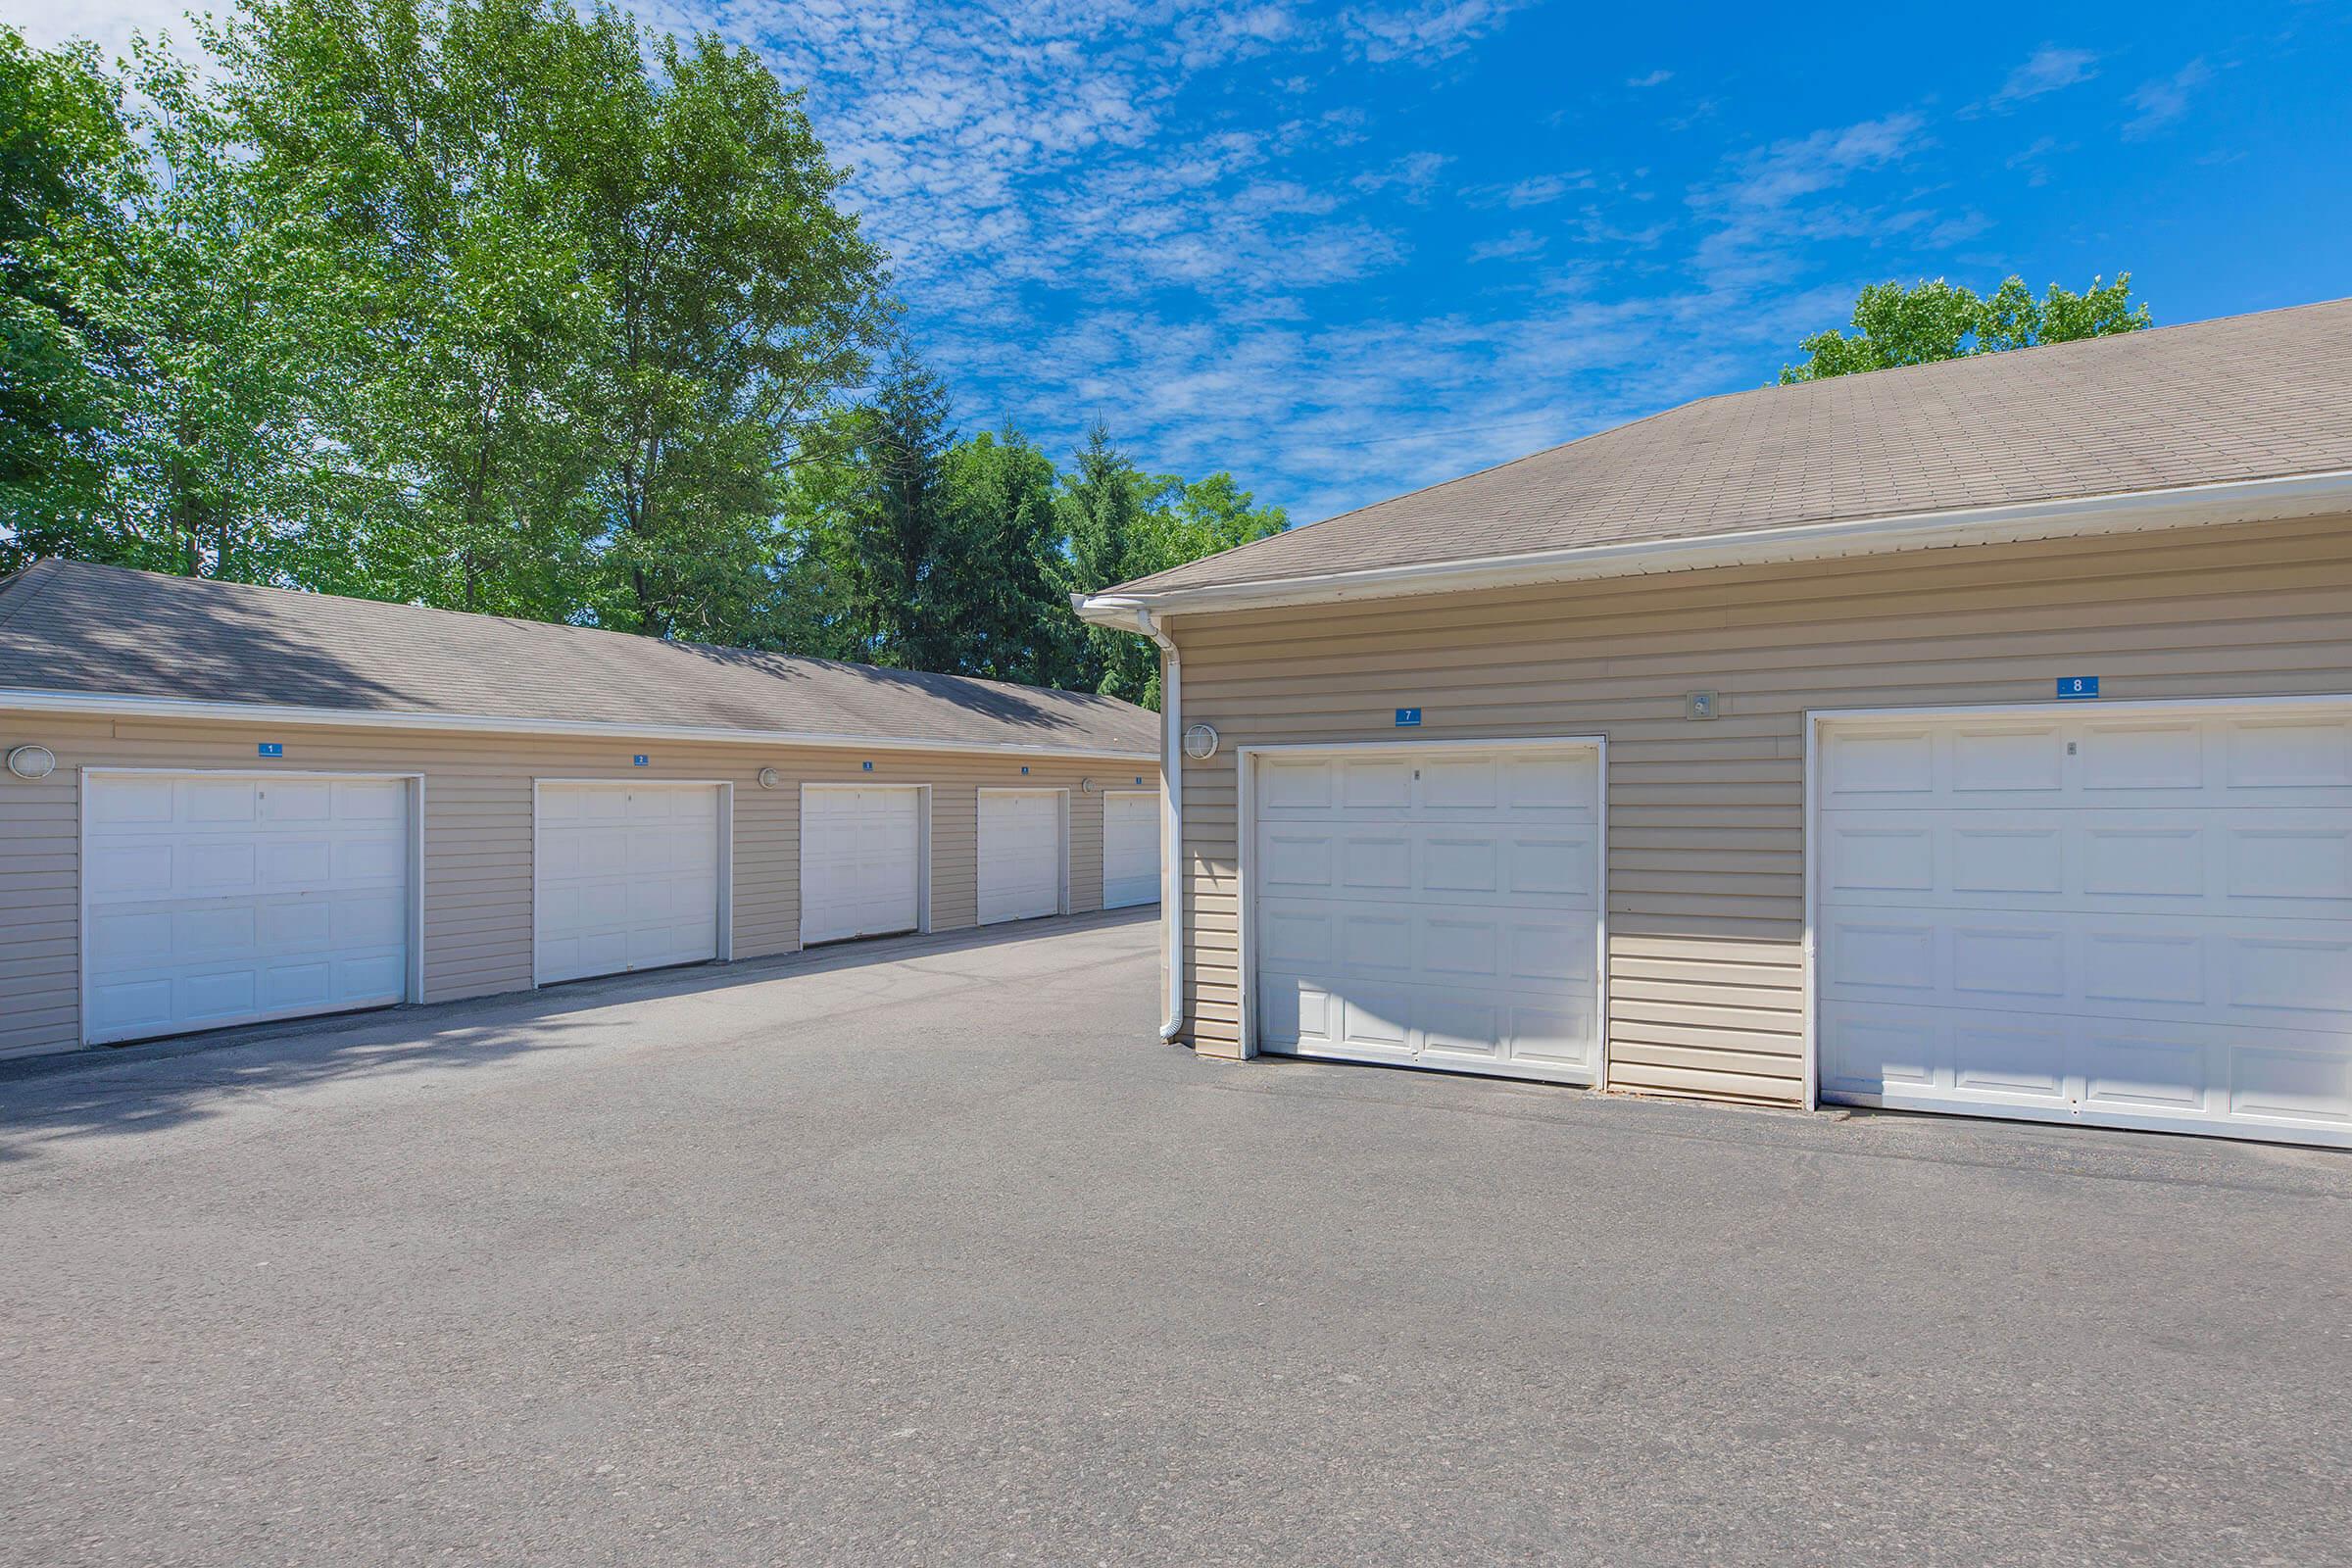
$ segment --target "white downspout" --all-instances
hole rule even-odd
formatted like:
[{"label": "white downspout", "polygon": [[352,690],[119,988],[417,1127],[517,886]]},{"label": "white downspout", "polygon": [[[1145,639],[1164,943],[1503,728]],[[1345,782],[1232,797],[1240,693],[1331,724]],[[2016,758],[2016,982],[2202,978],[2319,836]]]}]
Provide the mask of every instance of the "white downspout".
[{"label": "white downspout", "polygon": [[1182,851],[1182,776],[1181,665],[1175,643],[1149,610],[1135,611],[1137,626],[1156,644],[1162,655],[1163,781],[1162,845],[1163,918],[1167,936],[1166,970],[1166,1011],[1159,1033],[1163,1042],[1173,1042],[1184,1029],[1184,886],[1180,869]]}]

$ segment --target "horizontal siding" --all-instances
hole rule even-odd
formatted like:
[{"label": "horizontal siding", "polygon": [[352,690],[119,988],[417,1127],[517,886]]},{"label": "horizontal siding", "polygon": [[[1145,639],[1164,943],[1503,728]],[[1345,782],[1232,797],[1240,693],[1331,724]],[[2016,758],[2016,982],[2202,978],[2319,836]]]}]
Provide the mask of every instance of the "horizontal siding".
[{"label": "horizontal siding", "polygon": [[[733,919],[737,958],[791,953],[799,946],[799,787],[805,782],[917,783],[932,786],[932,923],[935,931],[969,926],[975,921],[978,789],[1023,785],[1069,790],[1069,887],[1074,912],[1101,908],[1102,796],[1079,788],[1086,777],[1122,785],[1135,775],[1133,762],[1029,761],[959,754],[878,753],[747,746],[543,740],[318,726],[120,721],[0,711],[0,749],[35,741],[57,752],[60,766],[48,779],[32,783],[0,773],[0,1055],[72,1047],[79,1034],[79,769],[91,766],[422,773],[425,779],[424,978],[426,999],[438,1002],[530,987],[532,972],[532,782],[535,778],[724,779],[735,784]],[[283,741],[285,758],[261,765],[254,753],[260,739]],[[756,773],[772,765],[783,777],[776,790],[760,789]],[[631,765],[637,749],[651,757],[647,769]]]},{"label": "horizontal siding", "polygon": [[[1597,734],[1608,737],[1609,1085],[1626,1090],[1780,1103],[1802,1100],[1804,714],[1808,710],[2048,702],[2056,675],[2098,672],[2107,700],[2352,692],[2352,520],[2341,517],[1917,553],[1176,619],[1185,721],[1213,724],[1223,739],[1217,758],[1185,763],[1185,890],[1193,955],[1187,989],[1193,1041],[1205,1052],[1239,1053],[1237,749],[1246,745],[1395,740],[1394,708],[1421,707],[1420,741]],[[1683,718],[1684,692],[1718,691],[1720,718],[1696,724]]]}]

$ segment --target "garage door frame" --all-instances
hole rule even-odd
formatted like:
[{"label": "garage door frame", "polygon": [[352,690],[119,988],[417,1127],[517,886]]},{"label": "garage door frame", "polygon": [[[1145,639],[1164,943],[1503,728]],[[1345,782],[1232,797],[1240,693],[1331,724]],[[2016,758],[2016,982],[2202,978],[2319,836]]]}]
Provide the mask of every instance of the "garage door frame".
[{"label": "garage door frame", "polygon": [[[1825,731],[1838,725],[1930,720],[2072,718],[2099,714],[2276,713],[2352,709],[2352,694],[2264,695],[2218,694],[2179,698],[2090,699],[1805,710],[1803,738],[1803,899],[1801,943],[1803,1104],[1808,1111],[1821,1109],[1820,969],[1819,959],[1821,751]],[[2254,1140],[2314,1143],[2298,1129],[2270,1130],[2236,1123],[2220,1123],[2213,1132],[2184,1125],[2180,1118],[2103,1110],[2088,1115],[2037,1113],[2031,1107],[1986,1106],[1981,1110],[1921,1110],[1919,1114],[1978,1115],[2059,1126],[2085,1126]]]},{"label": "garage door frame", "polygon": [[[795,935],[796,951],[808,951],[806,870],[806,831],[808,799],[812,793],[886,790],[914,793],[916,833],[915,859],[916,880],[915,899],[917,922],[914,934],[930,934],[933,929],[933,786],[927,782],[828,780],[804,780],[800,788],[794,859],[796,913]],[[842,942],[875,940],[862,936],[821,938],[815,946],[831,946]]]},{"label": "garage door frame", "polygon": [[[405,784],[407,797],[407,956],[404,1004],[418,1004],[424,1000],[424,803],[426,780],[422,771],[360,769],[343,770],[86,765],[78,767],[75,789],[76,812],[76,1042],[90,1047],[90,911],[88,875],[91,817],[90,787],[93,778],[111,776],[144,776],[396,781]],[[284,1016],[313,1016],[306,1012]]]},{"label": "garage door frame", "polygon": [[[1255,888],[1252,862],[1256,826],[1257,764],[1261,758],[1399,754],[1427,755],[1462,751],[1593,750],[1595,757],[1595,1052],[1593,1089],[1609,1082],[1608,752],[1604,734],[1480,739],[1476,737],[1343,743],[1291,743],[1245,745],[1237,748],[1237,944],[1241,1054],[1245,1058],[1257,1057]],[[1437,1067],[1399,1062],[1396,1065],[1477,1077],[1475,1070],[1452,1065]],[[1170,891],[1179,901],[1187,895],[1181,865],[1177,866]],[[1514,1081],[1550,1082],[1555,1080],[1514,1077]]]},{"label": "garage door frame", "polygon": [[989,796],[1043,795],[1054,797],[1056,824],[1056,906],[1052,915],[1066,915],[1072,910],[1071,882],[1070,791],[1065,787],[1040,786],[980,786],[976,793],[974,825],[975,925],[1017,923],[1020,919],[1045,918],[1052,916],[1004,916],[983,920],[978,913],[978,868],[984,857],[980,839],[982,829],[981,812]]},{"label": "garage door frame", "polygon": [[[1164,904],[1166,893],[1166,875],[1161,799],[1157,792],[1131,788],[1105,790],[1101,798],[1105,818],[1102,857],[1103,906],[1105,910],[1148,907],[1155,903]],[[1152,901],[1132,901],[1114,905],[1109,901],[1110,872],[1107,816],[1112,799],[1139,800],[1148,803],[1152,816],[1155,871],[1154,880],[1159,890]]]},{"label": "garage door frame", "polygon": [[544,786],[587,786],[609,788],[713,789],[717,791],[717,903],[713,962],[727,962],[733,959],[733,784],[723,779],[636,778],[606,776],[553,776],[532,778],[532,907],[531,911],[532,990],[547,984],[569,984],[543,980],[540,953],[540,913],[543,896],[541,881],[546,862],[542,838],[542,794]]}]

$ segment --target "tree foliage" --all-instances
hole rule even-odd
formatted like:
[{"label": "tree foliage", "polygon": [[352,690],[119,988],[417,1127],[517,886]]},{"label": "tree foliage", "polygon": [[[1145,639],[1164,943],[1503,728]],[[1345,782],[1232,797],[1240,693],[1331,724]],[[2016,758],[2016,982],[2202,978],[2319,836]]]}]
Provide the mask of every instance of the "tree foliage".
[{"label": "tree foliage", "polygon": [[786,504],[790,535],[771,643],[866,662],[1099,691],[1155,707],[1159,696],[1155,654],[1143,638],[1077,623],[1067,605],[1071,592],[1089,592],[1282,530],[1288,519],[1280,508],[1258,508],[1228,472],[1195,482],[1148,474],[1125,456],[1100,422],[1060,475],[1046,453],[1015,429],[958,436],[944,386],[911,356],[901,354],[871,399],[836,421],[822,456],[794,469]]},{"label": "tree foliage", "polygon": [[18,30],[0,25],[0,501],[10,527],[0,535],[0,571],[12,570],[31,558],[70,550],[100,507],[106,474],[106,437],[115,424],[114,369],[120,351],[98,314],[119,275],[123,225],[120,205],[139,177],[120,83],[106,74],[88,45],[49,52],[31,50]]},{"label": "tree foliage", "polygon": [[945,384],[902,349],[878,376],[874,357],[899,338],[885,257],[863,236],[799,94],[715,35],[653,35],[615,6],[550,0],[249,0],[225,21],[196,23],[207,71],[145,38],[114,68],[83,44],[42,53],[0,30],[0,571],[45,554],[1148,698],[1156,679],[1140,641],[1080,627],[1066,597],[1272,531],[1284,523],[1221,473],[1196,484],[1143,473],[1098,429],[1067,474],[1015,429],[959,436]]},{"label": "tree foliage", "polygon": [[2019,276],[2010,276],[1988,297],[1943,279],[1923,280],[1907,287],[1891,282],[1866,287],[1857,299],[1850,321],[1853,336],[1834,327],[1801,340],[1806,362],[1782,368],[1780,381],[1785,384],[2136,330],[2153,324],[2148,306],[2130,301],[2130,272],[2106,284],[2095,278],[2087,292],[2074,293],[2053,282],[2038,300]]}]

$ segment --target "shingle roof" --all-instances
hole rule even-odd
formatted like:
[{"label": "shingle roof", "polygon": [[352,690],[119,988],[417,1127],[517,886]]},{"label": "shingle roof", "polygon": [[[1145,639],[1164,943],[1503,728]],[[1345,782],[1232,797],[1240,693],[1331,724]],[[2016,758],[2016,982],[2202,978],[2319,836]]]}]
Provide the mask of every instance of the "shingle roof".
[{"label": "shingle roof", "polygon": [[1718,396],[1105,590],[1115,594],[1219,587],[1344,572],[2352,469],[2352,299],[2115,336]]},{"label": "shingle roof", "polygon": [[1156,750],[1155,714],[1114,698],[668,641],[636,635],[47,560],[0,582],[0,707],[8,690],[319,708],[347,712],[603,724],[651,730],[712,729],[1142,756]]}]

